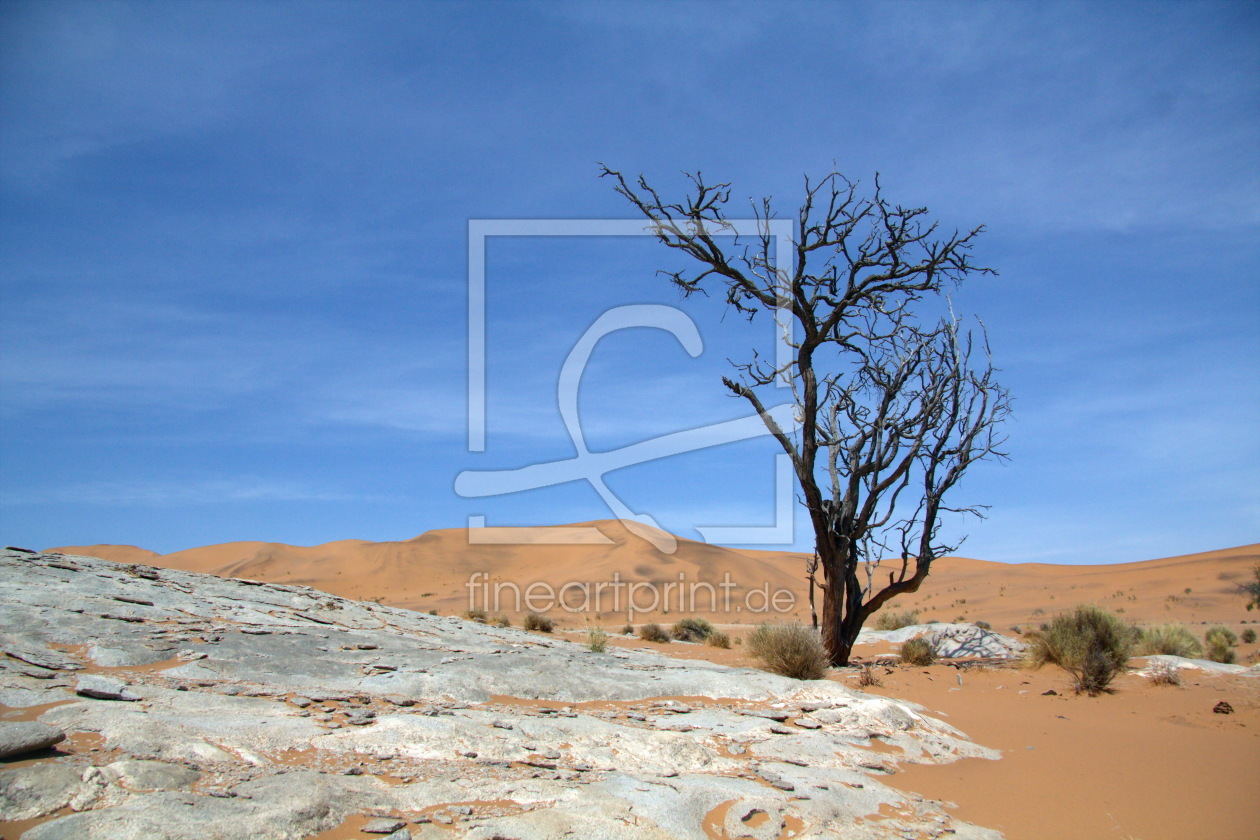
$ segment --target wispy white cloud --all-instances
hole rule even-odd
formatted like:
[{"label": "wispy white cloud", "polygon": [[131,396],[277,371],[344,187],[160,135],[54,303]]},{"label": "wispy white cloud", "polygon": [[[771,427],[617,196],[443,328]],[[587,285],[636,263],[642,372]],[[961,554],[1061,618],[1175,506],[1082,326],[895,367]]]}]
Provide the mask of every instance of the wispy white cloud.
[{"label": "wispy white cloud", "polygon": [[242,476],[222,479],[99,481],[76,483],[41,489],[37,487],[7,488],[0,497],[0,502],[6,505],[55,504],[85,504],[103,506],[128,506],[170,508],[194,505],[218,505],[277,501],[314,502],[357,502],[378,501],[383,497],[357,494],[292,481]]}]

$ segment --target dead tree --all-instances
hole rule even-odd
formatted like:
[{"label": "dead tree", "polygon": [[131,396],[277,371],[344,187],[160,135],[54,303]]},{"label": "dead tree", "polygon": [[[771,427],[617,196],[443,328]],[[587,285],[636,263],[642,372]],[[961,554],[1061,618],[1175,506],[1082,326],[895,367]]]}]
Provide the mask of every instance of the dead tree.
[{"label": "dead tree", "polygon": [[808,595],[810,608],[811,620],[811,624],[814,630],[818,630],[818,619],[815,600],[815,591],[817,584],[816,576],[820,567],[818,553],[815,551],[807,562],[806,567],[806,574],[809,585]]},{"label": "dead tree", "polygon": [[[886,201],[877,177],[870,197],[859,195],[858,185],[833,171],[816,183],[806,178],[804,199],[794,218],[791,253],[775,253],[770,199],[752,203],[758,235],[737,237],[725,209],[730,197],[729,184],[708,185],[697,172],[685,200],[669,204],[640,176],[632,186],[620,173],[604,167],[601,174],[646,217],[659,241],[699,262],[698,271],[663,272],[688,296],[717,286],[729,306],[751,319],[763,311],[792,326],[784,333],[791,347],[790,360],[778,366],[756,354],[723,383],[734,394],[748,401],[790,458],[814,529],[822,592],[822,637],[833,665],[846,665],[863,623],[893,597],[918,590],[936,558],[956,550],[962,539],[947,540],[941,532],[942,515],[960,512],[982,516],[983,506],[947,506],[946,497],[974,462],[1003,457],[999,427],[1009,413],[1009,394],[996,380],[982,325],[978,342],[944,302],[948,290],[974,274],[996,273],[971,262],[972,243],[984,228],[939,235],[925,208],[906,208]],[[789,383],[799,427],[783,428],[771,416],[761,396],[772,397],[775,380]]]}]

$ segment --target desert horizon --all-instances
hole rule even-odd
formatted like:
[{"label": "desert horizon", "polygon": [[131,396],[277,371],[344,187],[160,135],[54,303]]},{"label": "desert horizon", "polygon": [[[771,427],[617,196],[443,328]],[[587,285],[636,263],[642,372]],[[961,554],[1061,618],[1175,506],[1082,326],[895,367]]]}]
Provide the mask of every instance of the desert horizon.
[{"label": "desert horizon", "polygon": [[[1236,585],[1260,561],[1260,544],[1101,567],[1026,564],[1019,568],[967,558],[944,558],[917,601],[921,623],[945,622],[943,642],[967,621],[990,625],[981,615],[1045,619],[1094,599],[1140,626],[1171,623],[1220,625],[1239,630],[1233,652],[1242,666],[1171,657],[1175,685],[1157,683],[1155,660],[1136,656],[1099,697],[1077,692],[1068,673],[1054,666],[1029,671],[1004,649],[1018,650],[1027,630],[995,624],[982,635],[1004,643],[985,654],[950,653],[929,664],[907,664],[896,634],[873,632],[858,643],[853,667],[831,669],[821,680],[890,700],[942,720],[989,754],[961,752],[945,761],[915,758],[911,743],[886,734],[870,738],[863,770],[918,804],[879,810],[876,821],[908,819],[916,808],[943,807],[933,819],[963,837],[979,825],[1011,840],[1091,840],[1117,829],[1142,840],[1182,840],[1185,836],[1230,840],[1247,836],[1256,822],[1251,792],[1260,781],[1260,648],[1246,632],[1254,622]],[[20,562],[26,567],[45,562],[53,570],[81,570],[95,556],[121,572],[116,580],[146,582],[170,574],[201,575],[246,589],[226,604],[234,621],[259,583],[278,585],[277,594],[330,593],[354,600],[320,605],[342,611],[357,601],[369,610],[418,597],[401,587],[409,574],[420,574],[428,587],[457,586],[459,576],[488,563],[500,579],[525,574],[544,581],[556,545],[485,546],[443,578],[433,568],[450,562],[464,529],[442,529],[398,544],[345,540],[308,548],[242,541],[161,555],[131,546],[64,546]],[[457,594],[420,596],[417,610],[450,603],[442,618],[400,609],[415,620],[445,621],[474,634],[495,632],[556,639],[562,648],[595,650],[593,628],[607,627],[599,648],[607,656],[663,656],[686,667],[709,664],[738,679],[767,667],[752,646],[755,619],[706,614],[729,638],[721,645],[644,637],[645,622],[670,624],[706,618],[704,611],[640,613],[637,633],[623,634],[612,616],[554,613],[556,627],[533,633],[491,627],[490,616],[461,616]],[[659,569],[713,572],[712,559],[734,562],[740,575],[777,573],[776,581],[791,585],[783,565],[804,562],[798,554],[723,549],[680,539],[674,555],[662,555],[616,520],[556,527],[594,526],[609,540],[563,547],[561,572],[605,575],[627,561],[628,580],[660,581]],[[521,714],[640,715],[663,709],[671,716],[712,705],[715,714],[732,688],[679,687],[672,693],[622,682],[622,690],[648,694],[647,703],[623,708],[606,687],[575,704],[557,690],[496,689],[487,702],[471,706],[498,715],[494,727],[519,727]],[[196,689],[236,693],[283,677],[236,674],[225,685],[218,671],[188,671],[181,663],[205,654],[186,652],[148,667],[102,667],[104,647],[58,647],[86,658],[86,673],[124,679],[113,692],[135,691],[162,703],[157,686],[191,689],[188,675],[216,675]],[[519,806],[509,797],[502,804],[473,802],[468,817],[405,807],[352,814],[314,836],[319,840],[365,840],[386,823],[419,837],[438,818],[467,831]],[[734,799],[708,811],[700,825],[707,840],[744,837],[727,813]],[[9,707],[0,701],[0,721],[61,720],[45,705]],[[786,840],[810,824],[778,806],[770,837]],[[329,769],[322,752],[275,754],[287,767]],[[371,724],[352,705],[324,704],[324,720]],[[369,761],[362,772],[405,785],[409,777],[393,764]],[[45,817],[0,822],[0,831],[35,832],[58,823]],[[53,755],[75,758],[99,749],[78,733]],[[362,564],[367,557],[376,562],[352,583],[330,567]],[[216,657],[223,630],[191,639]],[[1155,800],[1124,792],[1174,788],[1179,796]],[[302,612],[300,625],[317,629],[335,619]],[[470,674],[481,686],[499,666],[487,661]],[[804,715],[783,731],[813,731],[819,725]],[[125,606],[150,604],[153,596],[114,595]],[[778,720],[781,702],[750,713]],[[1046,799],[1076,803],[1077,807],[1044,811]],[[951,605],[943,616],[926,615],[934,602]],[[181,593],[198,584],[185,577],[171,583]],[[10,646],[8,655],[49,662]],[[772,785],[786,784],[766,769],[757,770]],[[898,612],[913,602],[906,597],[887,605]],[[15,763],[15,773],[48,758]],[[809,620],[796,612],[770,620]]]},{"label": "desert horizon", "polygon": [[[566,583],[587,583],[589,608],[567,609],[554,602],[544,610],[563,625],[578,626],[594,620],[661,621],[692,614],[725,624],[754,624],[764,620],[810,620],[805,563],[809,555],[795,552],[723,547],[678,537],[676,552],[665,555],[618,520],[596,521],[497,529],[502,536],[520,540],[514,545],[469,543],[467,528],[435,529],[403,541],[339,540],[307,547],[255,541],[228,542],[161,554],[131,545],[58,546],[46,550],[218,575],[308,586],[341,595],[415,610],[457,614],[474,607],[518,619],[529,610],[523,590],[540,583],[557,596]],[[999,629],[1040,624],[1047,616],[1085,602],[1105,606],[1137,624],[1237,624],[1250,618],[1240,614],[1237,589],[1260,559],[1260,543],[1115,564],[1009,563],[954,556],[939,557],[921,590],[892,600],[887,609],[919,611],[924,619],[943,621],[985,621]],[[655,591],[657,607],[631,611],[624,591],[615,610],[613,593],[605,588],[597,605],[592,585],[614,581],[647,586],[634,595],[637,604],[651,607]],[[750,591],[767,592],[783,591],[791,592],[791,609],[778,609],[761,594],[748,603]],[[535,544],[558,533],[576,544]],[[671,590],[668,612],[659,589],[680,582],[684,585]],[[584,601],[580,592],[572,592],[566,603],[575,608]],[[593,527],[608,540],[603,545],[588,537]],[[692,583],[710,584],[691,593],[685,588]],[[726,575],[733,585],[724,591],[718,586]],[[513,584],[500,590],[496,604],[494,585]],[[900,565],[886,560],[885,570]]]}]

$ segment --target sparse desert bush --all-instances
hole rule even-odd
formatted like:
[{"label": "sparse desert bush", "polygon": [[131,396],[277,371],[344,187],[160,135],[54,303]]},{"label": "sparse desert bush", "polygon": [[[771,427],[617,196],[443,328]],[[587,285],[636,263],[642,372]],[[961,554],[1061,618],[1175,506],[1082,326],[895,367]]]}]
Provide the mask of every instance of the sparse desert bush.
[{"label": "sparse desert bush", "polygon": [[503,628],[511,627],[511,620],[505,615],[500,614],[495,616],[493,620],[494,625]]},{"label": "sparse desert bush", "polygon": [[1010,627],[1010,631],[1014,634],[1019,635],[1023,632],[1020,626],[1016,625]]},{"label": "sparse desert bush", "polygon": [[638,631],[638,637],[644,641],[658,643],[667,643],[671,641],[671,636],[664,628],[654,623],[648,623],[640,627]]},{"label": "sparse desert bush", "polygon": [[711,623],[702,618],[684,618],[675,623],[671,630],[673,638],[680,641],[695,642],[702,642],[715,632]]},{"label": "sparse desert bush", "polygon": [[1256,642],[1257,638],[1257,633],[1255,629],[1247,628],[1242,632],[1241,637],[1242,642],[1246,644],[1252,644]]},{"label": "sparse desert bush", "polygon": [[1177,686],[1181,684],[1180,669],[1165,662],[1161,661],[1153,664],[1150,669],[1150,680],[1153,685],[1158,685]]},{"label": "sparse desert bush", "polygon": [[1234,664],[1236,660],[1236,653],[1234,649],[1224,644],[1219,639],[1213,642],[1209,642],[1206,649],[1206,657],[1212,661],[1224,664]]},{"label": "sparse desert bush", "polygon": [[1206,657],[1215,662],[1230,664],[1235,663],[1236,657],[1233,647],[1237,642],[1237,636],[1229,628],[1221,626],[1214,626],[1207,631],[1205,635]]},{"label": "sparse desert bush", "polygon": [[1137,655],[1171,655],[1189,658],[1194,658],[1202,655],[1202,646],[1196,637],[1183,625],[1172,624],[1148,628],[1142,631],[1135,651]]},{"label": "sparse desert bush", "polygon": [[626,624],[622,629],[622,634],[627,635],[632,635],[636,632],[632,624]]},{"label": "sparse desert bush", "polygon": [[1239,592],[1247,599],[1246,610],[1251,611],[1260,605],[1260,564],[1258,564],[1251,569],[1253,579],[1245,583],[1238,585]]},{"label": "sparse desert bush", "polygon": [[1124,669],[1134,642],[1134,631],[1113,613],[1098,607],[1081,605],[1069,613],[1057,615],[1043,630],[1028,634],[1029,647],[1025,654],[1025,664],[1037,669],[1048,663],[1058,665],[1073,675],[1075,691],[1095,695],[1105,690],[1117,674]]},{"label": "sparse desert bush", "polygon": [[534,612],[528,612],[523,622],[523,626],[526,630],[550,633],[554,630],[554,622],[549,618],[541,614]]},{"label": "sparse desert bush", "polygon": [[823,679],[830,661],[818,633],[811,628],[800,624],[762,624],[757,627],[749,637],[749,648],[753,656],[760,660],[767,671],[802,680]]},{"label": "sparse desert bush", "polygon": [[897,630],[903,627],[914,625],[918,623],[919,611],[913,610],[890,611],[881,611],[876,618],[876,629],[883,631]]},{"label": "sparse desert bush", "polygon": [[590,628],[587,632],[587,638],[586,645],[591,652],[600,653],[605,652],[607,644],[607,634],[602,628]]},{"label": "sparse desert bush", "polygon": [[467,620],[471,620],[481,623],[486,623],[488,619],[488,614],[484,609],[478,608],[472,608],[462,613],[462,617]]},{"label": "sparse desert bush", "polygon": [[858,683],[859,687],[864,687],[879,686],[883,684],[874,671],[872,664],[864,664],[858,672]]},{"label": "sparse desert bush", "polygon": [[973,624],[981,629],[988,630],[992,630],[992,625],[988,622],[980,620],[973,622]]},{"label": "sparse desert bush", "polygon": [[903,663],[914,666],[925,666],[933,664],[936,659],[935,651],[932,646],[926,639],[916,637],[901,644],[898,650],[898,655]]},{"label": "sparse desert bush", "polygon": [[1223,626],[1214,626],[1205,632],[1205,641],[1209,646],[1215,641],[1231,647],[1238,643],[1238,637],[1230,628]]},{"label": "sparse desert bush", "polygon": [[731,642],[730,638],[727,634],[720,631],[714,630],[705,640],[706,645],[718,648],[727,649],[731,648]]}]

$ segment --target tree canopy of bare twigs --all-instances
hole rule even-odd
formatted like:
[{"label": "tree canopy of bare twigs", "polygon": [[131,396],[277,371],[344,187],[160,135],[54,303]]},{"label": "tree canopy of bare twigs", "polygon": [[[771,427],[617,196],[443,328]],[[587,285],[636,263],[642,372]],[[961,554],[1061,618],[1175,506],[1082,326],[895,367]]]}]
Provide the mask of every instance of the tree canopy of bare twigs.
[{"label": "tree canopy of bare twigs", "polygon": [[[769,198],[752,202],[755,236],[735,236],[728,183],[707,184],[697,172],[683,201],[668,203],[641,176],[632,182],[605,166],[601,174],[646,217],[657,240],[695,260],[693,271],[665,272],[685,296],[719,289],[729,306],[750,318],[764,311],[784,325],[791,358],[776,364],[756,353],[722,381],[731,393],[749,402],[791,460],[815,532],[816,570],[823,595],[822,637],[833,665],[847,665],[862,624],[891,598],[920,589],[935,559],[956,550],[960,540],[946,541],[941,528],[944,515],[962,513],[982,516],[984,507],[949,504],[946,498],[974,463],[1004,457],[1000,427],[1010,410],[1009,392],[997,381],[982,323],[977,332],[967,329],[948,304],[947,292],[970,276],[996,273],[972,263],[972,246],[984,228],[943,234],[924,208],[907,208],[886,200],[877,176],[870,196],[834,170],[818,181],[806,178],[804,197],[793,219],[790,253],[777,252],[770,222],[776,218]],[[798,427],[784,429],[768,411],[776,381],[789,385]]]}]

